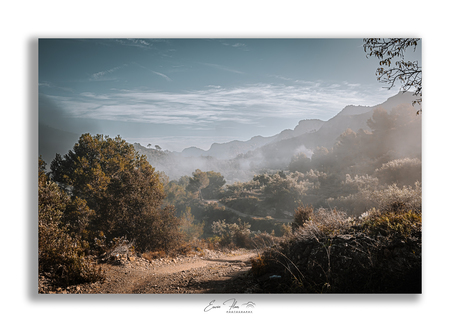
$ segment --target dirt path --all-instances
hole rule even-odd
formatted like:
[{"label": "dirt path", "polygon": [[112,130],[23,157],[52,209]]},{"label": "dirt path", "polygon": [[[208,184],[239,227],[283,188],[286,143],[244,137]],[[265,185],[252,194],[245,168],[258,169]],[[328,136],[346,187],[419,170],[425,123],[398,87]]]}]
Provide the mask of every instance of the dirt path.
[{"label": "dirt path", "polygon": [[70,287],[66,289],[42,291],[48,293],[110,294],[149,294],[154,293],[161,294],[228,293],[247,293],[252,292],[251,287],[253,287],[251,275],[249,271],[251,267],[250,258],[257,255],[255,251],[245,250],[239,250],[225,253],[215,251],[205,250],[203,256],[196,256],[190,257],[184,256],[173,259],[159,259],[151,261],[138,257],[118,262],[118,266],[106,263],[100,265],[106,276],[106,281]]}]

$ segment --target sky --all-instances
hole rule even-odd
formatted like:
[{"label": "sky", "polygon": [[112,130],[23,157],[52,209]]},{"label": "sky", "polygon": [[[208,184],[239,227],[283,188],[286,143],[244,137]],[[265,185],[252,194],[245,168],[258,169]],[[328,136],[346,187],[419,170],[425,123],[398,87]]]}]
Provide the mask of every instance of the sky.
[{"label": "sky", "polygon": [[[397,93],[397,89],[388,90],[375,77],[378,59],[367,58],[362,46],[363,40],[358,38],[326,39],[253,39],[249,38],[239,39],[99,39],[39,39],[39,123],[59,129],[79,134],[86,133],[114,136],[120,135],[130,143],[158,145],[167,150],[176,151],[192,146],[208,150],[213,142],[221,143],[236,140],[247,140],[254,136],[272,136],[286,129],[292,129],[303,119],[330,119],[348,105],[377,105]],[[416,52],[408,52],[408,57],[420,60],[421,54],[419,47]]]}]

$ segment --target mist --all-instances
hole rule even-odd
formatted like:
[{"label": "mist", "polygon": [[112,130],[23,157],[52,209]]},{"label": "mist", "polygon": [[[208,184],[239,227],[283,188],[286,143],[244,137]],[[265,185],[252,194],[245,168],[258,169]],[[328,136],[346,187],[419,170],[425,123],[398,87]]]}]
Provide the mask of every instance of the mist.
[{"label": "mist", "polygon": [[[357,107],[353,109],[349,106],[330,120],[315,126],[314,131],[307,127],[304,131],[290,130],[290,136],[285,132],[269,137],[255,137],[248,141],[234,141],[223,144],[214,144],[209,150],[195,149],[186,149],[181,153],[147,147],[138,143],[134,146],[141,153],[146,155],[150,163],[159,171],[163,172],[172,180],[176,180],[183,176],[190,176],[195,170],[220,172],[229,184],[249,181],[258,174],[271,174],[281,171],[296,171],[293,162],[301,154],[311,162],[333,158],[337,164],[328,166],[334,170],[348,169],[349,164],[354,166],[349,171],[355,175],[359,171],[370,173],[381,167],[384,163],[399,159],[410,158],[417,158],[421,160],[421,115],[417,115],[416,109],[411,105],[409,94],[399,94],[385,103],[371,107]],[[347,159],[346,164],[340,164],[341,159]]]}]

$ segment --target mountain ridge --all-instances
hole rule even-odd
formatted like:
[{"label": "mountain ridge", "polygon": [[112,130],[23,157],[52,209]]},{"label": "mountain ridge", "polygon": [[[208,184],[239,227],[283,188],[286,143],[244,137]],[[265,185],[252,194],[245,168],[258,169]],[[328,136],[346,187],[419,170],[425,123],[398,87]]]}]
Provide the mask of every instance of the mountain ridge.
[{"label": "mountain ridge", "polygon": [[389,112],[395,107],[401,104],[409,104],[417,98],[409,93],[400,92],[381,103],[373,106],[351,105],[346,106],[334,116],[328,120],[310,119],[300,120],[297,126],[293,129],[286,129],[275,135],[267,137],[259,136],[255,136],[246,141],[235,140],[223,143],[213,143],[210,148],[206,150],[195,147],[190,147],[177,154],[184,157],[213,157],[219,159],[231,159],[243,154],[260,149],[268,145],[276,144],[284,140],[298,140],[315,134],[315,137],[310,137],[311,141],[321,145],[330,146],[334,143],[336,138],[345,130],[349,128],[355,131],[361,129],[368,130],[367,121],[372,115],[372,111],[381,106]]}]

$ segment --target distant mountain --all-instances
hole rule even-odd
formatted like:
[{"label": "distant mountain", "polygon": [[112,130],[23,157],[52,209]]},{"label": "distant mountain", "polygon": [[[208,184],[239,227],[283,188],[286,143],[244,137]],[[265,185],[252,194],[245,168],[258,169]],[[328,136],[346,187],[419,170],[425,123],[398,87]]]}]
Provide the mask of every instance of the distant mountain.
[{"label": "distant mountain", "polygon": [[316,119],[313,119],[309,120],[301,120],[298,125],[293,129],[295,130],[288,129],[284,130],[279,134],[274,136],[275,138],[274,142],[275,141],[279,141],[299,136],[308,133],[313,133],[319,130],[325,122],[325,121],[320,120]]},{"label": "distant mountain", "polygon": [[401,92],[396,95],[387,99],[385,102],[374,106],[358,106],[348,105],[340,112],[335,116],[327,121],[316,134],[319,146],[332,147],[336,140],[345,130],[349,128],[356,132],[360,129],[367,130],[371,130],[367,125],[367,120],[371,118],[374,110],[377,108],[382,108],[389,112],[394,108],[402,104],[406,104],[411,105],[416,98],[410,93],[405,93]]},{"label": "distant mountain", "polygon": [[[367,125],[367,121],[372,117],[373,113],[376,108],[382,108],[389,112],[394,108],[403,104],[412,107],[412,102],[415,98],[412,94],[401,92],[382,103],[374,106],[347,106],[335,116],[322,124],[322,125],[316,132],[310,132],[287,139],[270,143],[260,148],[260,153],[266,161],[270,161],[272,167],[281,167],[287,164],[292,157],[300,151],[313,150],[317,147],[322,146],[328,148],[332,147],[340,135],[349,128],[356,132],[361,129],[366,130],[371,130]],[[253,153],[259,153],[257,150]]]},{"label": "distant mountain", "polygon": [[287,129],[276,135],[268,137],[256,136],[247,141],[242,141],[236,140],[225,143],[213,143],[208,151],[195,147],[186,148],[179,154],[184,157],[213,157],[219,159],[231,159],[237,156],[257,149],[270,143],[279,141],[299,136],[308,133],[312,133],[317,131],[323,125],[324,121],[315,119],[313,120],[301,120],[294,130],[290,129]]},{"label": "distant mountain", "polygon": [[194,147],[184,149],[179,155],[183,157],[213,157],[219,159],[232,159],[242,154],[246,154],[259,149],[263,151],[270,150],[277,153],[277,158],[287,153],[291,153],[292,148],[297,149],[313,149],[317,146],[331,147],[337,138],[348,128],[355,131],[362,129],[368,130],[367,121],[371,116],[375,108],[382,107],[388,111],[401,104],[411,104],[415,97],[410,93],[404,93],[400,92],[383,103],[375,106],[348,105],[335,116],[327,121],[312,119],[301,120],[297,126],[293,129],[286,129],[276,135],[268,137],[256,136],[247,141],[240,141],[236,140],[225,143],[213,143],[209,150],[205,150]]}]

